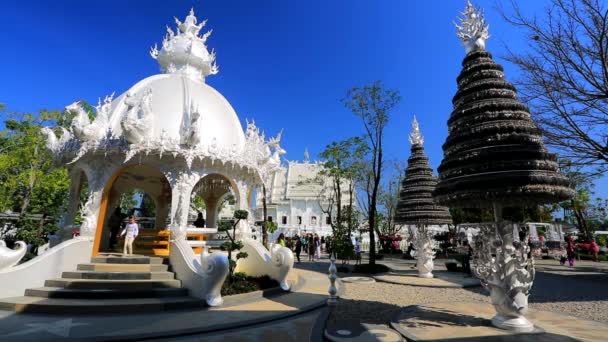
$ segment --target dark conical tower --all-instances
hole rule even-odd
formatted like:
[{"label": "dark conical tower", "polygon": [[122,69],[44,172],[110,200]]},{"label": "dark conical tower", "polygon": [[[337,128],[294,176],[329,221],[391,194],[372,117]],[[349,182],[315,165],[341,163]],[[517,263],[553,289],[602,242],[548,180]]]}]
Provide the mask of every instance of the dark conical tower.
[{"label": "dark conical tower", "polygon": [[485,50],[485,41],[488,37],[487,26],[472,13],[469,18],[464,18],[458,34],[467,49],[467,54],[462,63],[462,70],[457,79],[458,89],[453,99],[453,110],[448,121],[449,134],[443,146],[444,158],[438,169],[439,181],[433,194],[438,203],[455,207],[490,207],[494,204],[505,206],[518,206],[557,202],[570,198],[573,194],[567,178],[559,173],[556,155],[547,152],[542,141],[541,132],[534,123],[527,107],[518,100],[515,87],[505,80],[502,66],[493,61],[491,54]]},{"label": "dark conical tower", "polygon": [[423,138],[420,132],[418,124],[415,117],[412,124],[413,130],[409,137],[409,139],[412,145],[405,176],[402,182],[397,206],[395,216],[395,222],[401,224],[418,224],[435,225],[452,224],[452,220],[447,208],[435,204],[432,197],[432,192],[437,182],[423,148]]}]

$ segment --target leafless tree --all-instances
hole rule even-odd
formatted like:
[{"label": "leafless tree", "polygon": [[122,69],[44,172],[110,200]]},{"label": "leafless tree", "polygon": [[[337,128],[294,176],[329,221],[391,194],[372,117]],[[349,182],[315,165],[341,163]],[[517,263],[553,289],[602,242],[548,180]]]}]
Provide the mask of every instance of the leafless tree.
[{"label": "leafless tree", "polygon": [[562,158],[566,158],[576,165],[592,166],[596,172],[608,171],[608,12],[606,2],[598,0],[554,0],[546,9],[542,17],[529,17],[524,14],[516,2],[512,0],[512,11],[507,11],[499,5],[499,10],[508,22],[524,29],[527,35],[529,50],[525,52],[508,51],[507,59],[523,71],[523,76],[516,82],[524,100],[529,103],[536,120],[543,132],[548,145],[557,149]]}]

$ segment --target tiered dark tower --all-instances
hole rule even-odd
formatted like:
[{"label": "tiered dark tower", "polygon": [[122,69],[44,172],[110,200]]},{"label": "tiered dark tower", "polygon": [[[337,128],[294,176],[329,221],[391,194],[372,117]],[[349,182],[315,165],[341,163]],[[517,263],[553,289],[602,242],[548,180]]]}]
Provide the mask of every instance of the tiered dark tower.
[{"label": "tiered dark tower", "polygon": [[410,135],[410,141],[412,145],[405,176],[402,182],[397,206],[395,216],[395,222],[399,224],[412,224],[437,225],[452,224],[452,220],[448,208],[434,204],[432,193],[437,182],[423,148],[423,139],[415,117],[412,125],[414,130]]},{"label": "tiered dark tower", "polygon": [[443,146],[444,157],[438,169],[439,181],[433,195],[439,203],[453,207],[491,207],[493,203],[503,206],[515,206],[532,205],[562,201],[573,196],[574,192],[569,186],[568,179],[559,173],[556,156],[548,152],[542,142],[541,132],[534,123],[527,107],[518,100],[515,87],[505,80],[502,66],[494,62],[490,53],[480,47],[469,52],[462,63],[463,68],[457,79],[458,89],[453,99],[453,110],[448,121],[449,134]]}]

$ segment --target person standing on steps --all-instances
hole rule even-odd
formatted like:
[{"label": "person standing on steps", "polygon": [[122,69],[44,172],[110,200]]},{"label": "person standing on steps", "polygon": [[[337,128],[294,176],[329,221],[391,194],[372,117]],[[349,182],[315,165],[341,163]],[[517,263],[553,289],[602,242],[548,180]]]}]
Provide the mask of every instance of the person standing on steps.
[{"label": "person standing on steps", "polygon": [[118,237],[122,224],[124,216],[123,215],[120,207],[116,207],[112,215],[109,220],[110,234],[109,245],[110,251],[114,251],[114,248],[117,243]]},{"label": "person standing on steps", "polygon": [[123,230],[120,235],[125,237],[123,252],[124,255],[133,255],[133,243],[139,232],[139,229],[134,216],[130,216],[128,225]]}]

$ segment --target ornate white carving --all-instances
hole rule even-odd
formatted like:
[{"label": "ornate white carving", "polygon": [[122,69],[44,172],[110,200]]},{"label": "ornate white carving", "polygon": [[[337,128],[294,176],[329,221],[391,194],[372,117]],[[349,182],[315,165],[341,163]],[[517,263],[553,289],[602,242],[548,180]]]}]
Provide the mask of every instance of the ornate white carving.
[{"label": "ornate white carving", "polygon": [[68,148],[68,143],[72,140],[73,136],[68,130],[63,127],[59,127],[62,133],[60,137],[58,138],[52,129],[48,127],[42,127],[41,132],[46,138],[46,147],[54,154],[52,155],[57,155],[63,151],[67,146]]},{"label": "ornate white carving", "polygon": [[418,276],[424,278],[433,278],[434,261],[433,260],[435,256],[433,233],[426,225],[418,224],[412,237],[415,249],[412,254],[417,260]]},{"label": "ornate white carving", "polygon": [[24,257],[27,251],[27,247],[26,243],[22,241],[17,241],[15,244],[18,246],[14,250],[6,247],[6,243],[0,239],[0,270],[6,269],[18,264],[20,260]]},{"label": "ornate white carving", "polygon": [[335,283],[338,277],[337,274],[337,269],[335,263],[336,260],[335,253],[332,253],[330,259],[329,275],[330,285],[329,290],[328,288],[329,297],[327,301],[328,306],[332,307],[337,305],[337,289]]},{"label": "ornate white carving", "polygon": [[97,226],[97,221],[98,203],[100,199],[99,197],[99,193],[95,191],[91,191],[87,200],[81,209],[81,214],[82,222],[80,228],[80,236],[92,238],[95,234]]},{"label": "ornate white carving", "polygon": [[131,92],[127,92],[124,102],[127,106],[127,112],[122,121],[121,122],[121,126],[123,130],[123,135],[128,143],[135,145],[142,143],[146,139],[150,137],[153,123],[153,116],[151,106],[152,88],[147,88],[143,91],[143,95],[139,98]]},{"label": "ornate white carving", "polygon": [[415,115],[414,116],[412,123],[412,131],[409,136],[409,140],[412,145],[421,145],[424,143],[424,139],[421,133],[418,122]]},{"label": "ornate white carving", "polygon": [[199,24],[192,8],[183,23],[176,18],[175,19],[177,26],[176,33],[167,26],[167,34],[164,38],[162,44],[162,48],[159,50],[156,44],[150,51],[151,56],[158,61],[164,73],[179,73],[195,79],[203,81],[209,75],[214,75],[218,73],[219,69],[216,63],[216,56],[215,51],[208,52],[206,42],[212,32],[211,30],[199,37],[200,30],[206,25],[206,20]]},{"label": "ornate white carving", "polygon": [[191,147],[200,144],[201,140],[200,123],[200,112],[198,108],[194,108],[193,104],[190,105],[190,111],[187,116],[184,117],[189,119],[188,120],[187,124],[182,133],[182,144],[184,144]]},{"label": "ornate white carving", "polygon": [[275,245],[271,250],[271,254],[273,266],[278,269],[277,276],[277,280],[279,282],[281,289],[285,291],[289,291],[291,286],[287,280],[287,276],[290,270],[293,268],[294,260],[293,252],[289,248],[280,246],[281,245]]},{"label": "ornate white carving", "polygon": [[467,0],[467,3],[464,12],[460,13],[463,17],[459,18],[461,25],[454,23],[457,29],[457,35],[462,41],[467,53],[476,50],[485,50],[485,41],[490,38],[489,31],[489,25],[486,24],[484,14],[481,10],[472,5],[471,1]]},{"label": "ornate white carving", "polygon": [[492,319],[492,323],[499,328],[521,332],[530,332],[535,328],[524,316],[528,308],[528,296],[534,280],[535,275],[534,260],[527,257],[530,249],[527,243],[529,235],[527,229],[521,240],[514,240],[513,231],[513,225],[502,223],[495,225],[489,224],[481,225],[481,231],[476,240],[472,271],[480,279],[483,286],[490,291],[492,302],[497,312],[496,316]]},{"label": "ornate white carving", "polygon": [[222,304],[223,300],[221,296],[221,288],[229,272],[229,264],[227,256],[221,253],[208,253],[205,249],[199,258],[195,255],[191,247],[185,239],[171,241],[170,256],[171,264],[177,278],[181,280],[184,287],[190,290],[190,295],[204,299],[209,306],[217,306]]}]

